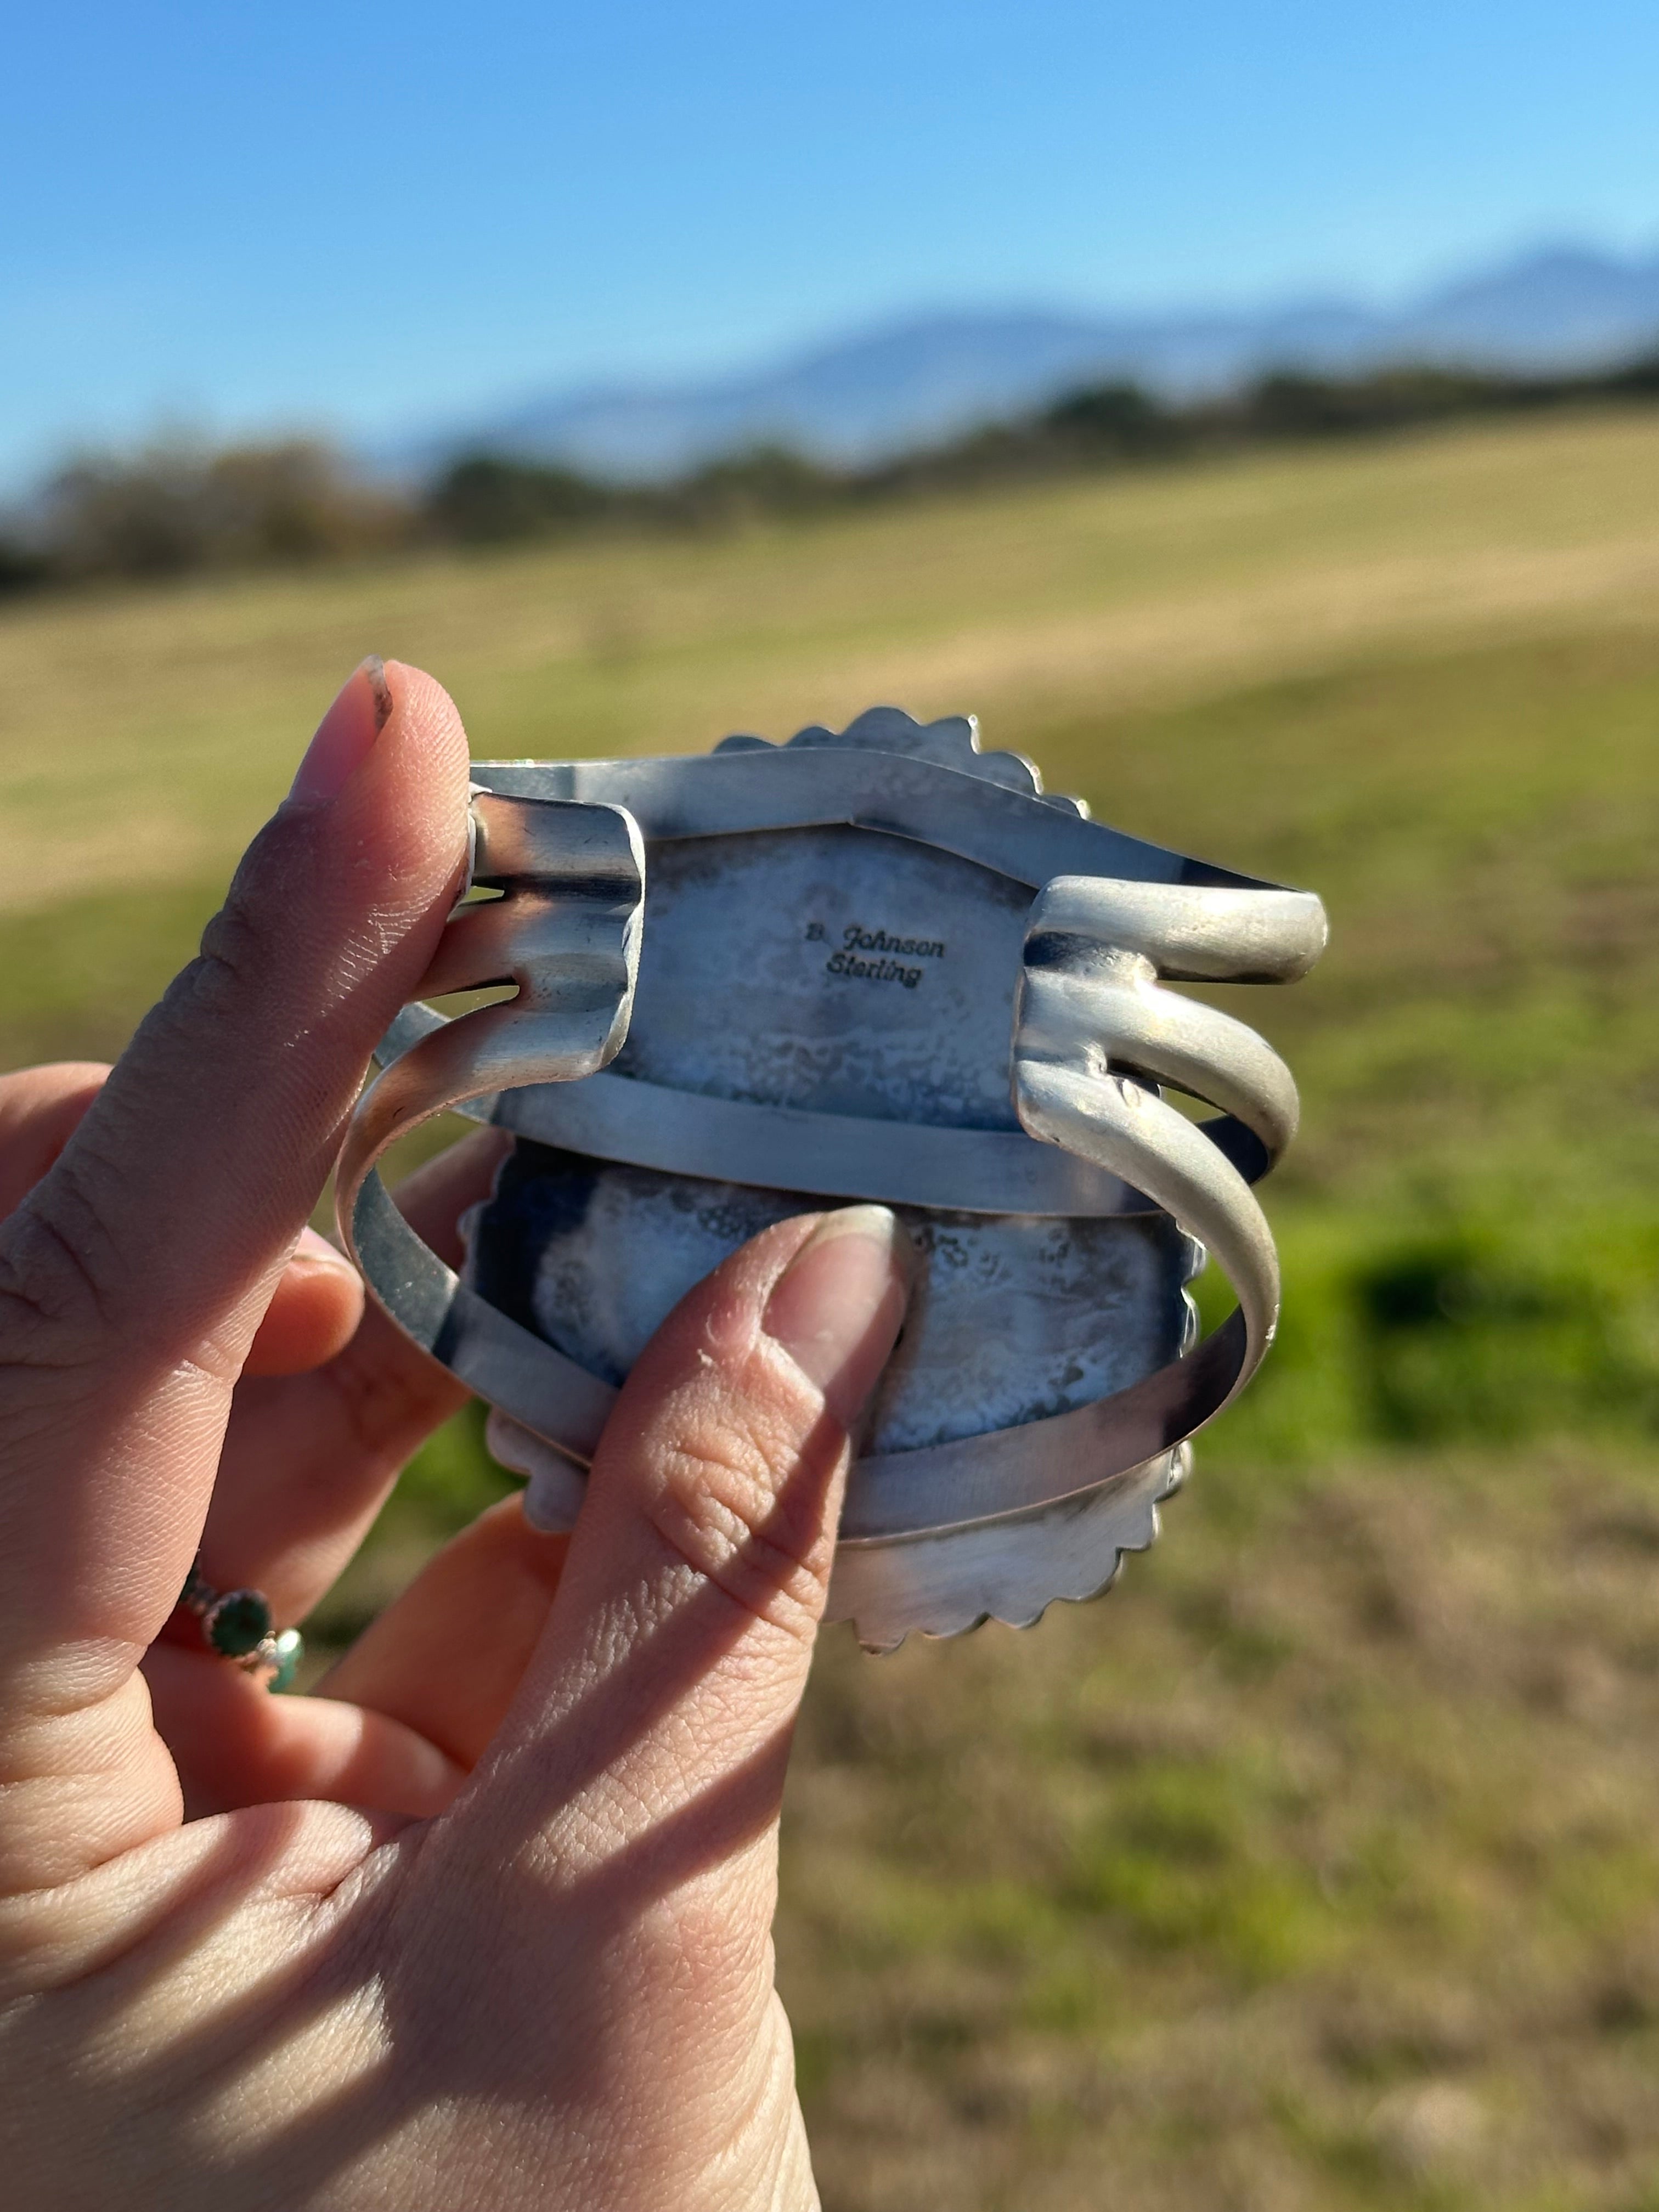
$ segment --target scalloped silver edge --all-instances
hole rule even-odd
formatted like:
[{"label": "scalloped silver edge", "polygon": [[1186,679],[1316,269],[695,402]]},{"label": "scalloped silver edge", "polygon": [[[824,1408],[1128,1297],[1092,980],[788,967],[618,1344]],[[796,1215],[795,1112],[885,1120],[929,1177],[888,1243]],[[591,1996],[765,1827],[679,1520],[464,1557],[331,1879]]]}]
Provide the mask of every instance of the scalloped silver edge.
[{"label": "scalloped silver edge", "polygon": [[[826,1625],[848,1621],[861,1648],[876,1656],[895,1651],[913,1633],[939,1640],[963,1635],[994,1620],[1017,1630],[1035,1626],[1054,1602],[1085,1603],[1103,1595],[1115,1582],[1126,1553],[1147,1551],[1161,1533],[1160,1507],[1184,1484],[1191,1467],[1191,1447],[1185,1443],[1121,1479],[1041,1511],[894,1543],[841,1546],[836,1555],[825,1613]],[[500,1464],[530,1479],[523,1505],[527,1520],[541,1533],[566,1533],[573,1527],[586,1495],[586,1477],[562,1452],[498,1411],[492,1411],[486,1429],[487,1447]]]},{"label": "scalloped silver edge", "polygon": [[966,1634],[993,1620],[1018,1630],[1036,1626],[1054,1602],[1083,1603],[1102,1596],[1115,1583],[1125,1554],[1148,1550],[1160,1534],[1160,1507],[1183,1485],[1191,1467],[1190,1445],[1183,1444],[1113,1483],[1033,1514],[886,1545],[843,1545],[836,1553],[825,1622],[849,1621],[861,1648],[873,1654],[890,1653],[912,1632],[939,1640]]},{"label": "scalloped silver edge", "polygon": [[969,715],[947,716],[924,725],[899,708],[879,706],[866,709],[839,732],[820,725],[805,726],[781,744],[751,733],[737,733],[722,739],[714,749],[716,753],[743,750],[825,748],[875,750],[927,760],[1040,799],[1060,811],[1089,818],[1087,802],[1070,795],[1046,793],[1037,765],[1024,755],[1005,750],[988,752],[981,750],[978,718]]}]

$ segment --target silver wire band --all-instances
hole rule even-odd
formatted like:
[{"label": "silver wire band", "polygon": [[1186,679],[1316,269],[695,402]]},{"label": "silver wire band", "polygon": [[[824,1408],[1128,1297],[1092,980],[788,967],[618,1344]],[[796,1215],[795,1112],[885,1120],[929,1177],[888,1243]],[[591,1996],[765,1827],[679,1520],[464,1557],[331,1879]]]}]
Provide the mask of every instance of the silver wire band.
[{"label": "silver wire band", "polygon": [[351,1119],[337,1176],[337,1214],[343,1241],[377,1299],[399,1326],[489,1402],[507,1406],[530,1425],[592,1452],[615,1392],[477,1296],[409,1228],[382,1183],[375,1165],[393,1143],[424,1121],[477,1097],[532,1083],[574,1081],[605,1065],[626,1036],[637,975],[645,855],[637,825],[625,811],[613,805],[511,799],[475,790],[471,805],[472,855],[469,889],[495,889],[498,898],[457,908],[419,994],[425,998],[512,982],[518,994],[447,1020],[435,1015],[367,1087]]}]

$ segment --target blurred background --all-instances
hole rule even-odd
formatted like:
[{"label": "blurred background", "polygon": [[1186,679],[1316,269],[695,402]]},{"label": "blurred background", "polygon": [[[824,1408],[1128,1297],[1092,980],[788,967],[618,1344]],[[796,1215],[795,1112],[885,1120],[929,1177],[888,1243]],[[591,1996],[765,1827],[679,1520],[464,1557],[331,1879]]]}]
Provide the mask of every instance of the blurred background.
[{"label": "blurred background", "polygon": [[[1323,894],[1333,950],[1307,985],[1232,999],[1286,1053],[1304,1087],[1304,1136],[1267,1193],[1288,1283],[1283,1338],[1249,1398],[1201,1441],[1195,1479],[1104,1603],[872,1662],[832,1633],[817,1663],[790,1793],[779,1957],[830,2212],[1392,2207],[1659,2208],[1659,16],[1650,6],[1200,4],[710,4],[119,7],[70,3],[8,19],[0,244],[0,1039],[4,1061],[115,1052],[194,941],[337,684],[367,650],[422,662],[451,688],[481,756],[692,750],[895,702],[923,716],[963,710],[1115,824]],[[314,1633],[348,1636],[441,1537],[503,1487],[465,1417],[427,1450]]]}]

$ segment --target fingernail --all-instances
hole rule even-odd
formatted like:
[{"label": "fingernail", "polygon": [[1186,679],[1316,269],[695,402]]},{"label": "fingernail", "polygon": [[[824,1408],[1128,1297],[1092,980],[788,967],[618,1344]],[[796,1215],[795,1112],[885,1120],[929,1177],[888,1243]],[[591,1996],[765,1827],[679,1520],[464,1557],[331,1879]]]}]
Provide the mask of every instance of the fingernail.
[{"label": "fingernail", "polygon": [[850,1428],[873,1391],[903,1322],[914,1267],[914,1249],[895,1216],[884,1206],[861,1205],[835,1211],[823,1218],[773,1287],[762,1326],[823,1394],[826,1408],[842,1426]]},{"label": "fingernail", "polygon": [[347,1256],[318,1231],[308,1226],[301,1230],[288,1265],[351,1273],[356,1273]]},{"label": "fingernail", "polygon": [[309,744],[294,781],[289,798],[317,805],[332,800],[371,751],[392,711],[392,701],[381,659],[370,655],[354,671],[329,708]]}]

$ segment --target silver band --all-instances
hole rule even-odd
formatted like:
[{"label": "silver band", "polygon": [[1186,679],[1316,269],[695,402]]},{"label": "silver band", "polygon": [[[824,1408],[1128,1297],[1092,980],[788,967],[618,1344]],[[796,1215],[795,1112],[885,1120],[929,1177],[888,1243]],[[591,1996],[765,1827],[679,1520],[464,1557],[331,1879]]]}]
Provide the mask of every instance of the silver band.
[{"label": "silver band", "polygon": [[391,1318],[483,1398],[587,1455],[596,1443],[616,1392],[471,1291],[409,1227],[383,1186],[375,1164],[398,1139],[430,1118],[477,1098],[531,1083],[573,1082],[605,1065],[625,1037],[637,975],[645,859],[638,827],[621,807],[512,799],[475,791],[471,803],[472,861],[469,890],[496,890],[499,897],[456,909],[420,991],[424,997],[515,983],[518,995],[447,1020],[434,1015],[366,1088],[350,1122],[337,1176],[337,1214],[343,1243]]}]

